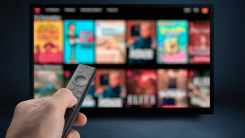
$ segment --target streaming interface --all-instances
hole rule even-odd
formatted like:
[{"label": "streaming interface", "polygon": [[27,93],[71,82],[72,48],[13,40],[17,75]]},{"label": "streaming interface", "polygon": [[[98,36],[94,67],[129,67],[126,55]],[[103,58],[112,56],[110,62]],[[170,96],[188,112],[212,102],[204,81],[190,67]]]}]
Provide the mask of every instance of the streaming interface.
[{"label": "streaming interface", "polygon": [[51,96],[58,90],[67,86],[78,64],[86,64],[94,67],[98,69],[96,76],[89,90],[81,108],[150,108],[154,109],[163,108],[210,108],[210,48],[212,45],[210,43],[210,8],[206,7],[181,7],[141,6],[63,6],[37,6],[32,8],[32,40],[34,75],[34,98],[37,99]]}]

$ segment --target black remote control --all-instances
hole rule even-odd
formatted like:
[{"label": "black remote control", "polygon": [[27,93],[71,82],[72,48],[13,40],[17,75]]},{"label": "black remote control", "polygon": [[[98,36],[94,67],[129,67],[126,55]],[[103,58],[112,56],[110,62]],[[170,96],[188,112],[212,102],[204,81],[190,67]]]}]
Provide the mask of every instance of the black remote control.
[{"label": "black remote control", "polygon": [[64,118],[65,118],[65,122],[63,131],[62,138],[66,138],[73,124],[80,109],[86,95],[94,78],[97,71],[94,67],[86,66],[88,65],[79,64],[71,79],[66,88],[68,88],[74,95],[77,99],[77,104],[70,108],[67,108]]}]

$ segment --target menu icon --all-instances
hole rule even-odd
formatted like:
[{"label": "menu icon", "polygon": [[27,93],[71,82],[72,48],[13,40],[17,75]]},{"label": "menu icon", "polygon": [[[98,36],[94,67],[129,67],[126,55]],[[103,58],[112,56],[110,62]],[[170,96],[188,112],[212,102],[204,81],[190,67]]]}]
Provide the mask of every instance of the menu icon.
[{"label": "menu icon", "polygon": [[36,14],[40,14],[41,12],[41,8],[34,8],[34,13]]},{"label": "menu icon", "polygon": [[208,14],[209,12],[209,8],[201,8],[202,15],[203,14]]}]

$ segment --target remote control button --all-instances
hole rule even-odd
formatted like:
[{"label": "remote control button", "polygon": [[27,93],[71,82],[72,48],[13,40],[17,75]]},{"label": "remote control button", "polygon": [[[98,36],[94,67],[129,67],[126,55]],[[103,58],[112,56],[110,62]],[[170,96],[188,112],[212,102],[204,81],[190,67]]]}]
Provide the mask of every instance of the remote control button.
[{"label": "remote control button", "polygon": [[93,74],[92,73],[92,71],[87,71],[86,73],[89,75]]},{"label": "remote control button", "polygon": [[76,93],[75,96],[76,98],[80,98],[81,96],[81,94],[80,93]]},{"label": "remote control button", "polygon": [[76,91],[80,92],[84,92],[84,88],[80,88]]},{"label": "remote control button", "polygon": [[75,86],[71,85],[67,87],[69,88],[68,89],[72,90],[75,89]]},{"label": "remote control button", "polygon": [[86,78],[81,76],[77,76],[79,77],[76,77],[75,81],[79,84],[84,84],[86,82]]},{"label": "remote control button", "polygon": [[78,69],[78,72],[81,73],[85,70],[82,69]]}]

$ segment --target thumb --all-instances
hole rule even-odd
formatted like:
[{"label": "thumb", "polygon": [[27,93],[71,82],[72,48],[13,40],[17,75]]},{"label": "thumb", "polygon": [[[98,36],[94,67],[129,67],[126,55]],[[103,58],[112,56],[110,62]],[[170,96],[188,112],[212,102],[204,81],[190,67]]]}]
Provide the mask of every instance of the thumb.
[{"label": "thumb", "polygon": [[55,107],[56,108],[59,110],[65,111],[67,107],[68,108],[69,108],[73,106],[77,103],[77,99],[72,93],[69,89],[63,88],[60,89],[49,99],[49,103],[50,101]]}]

